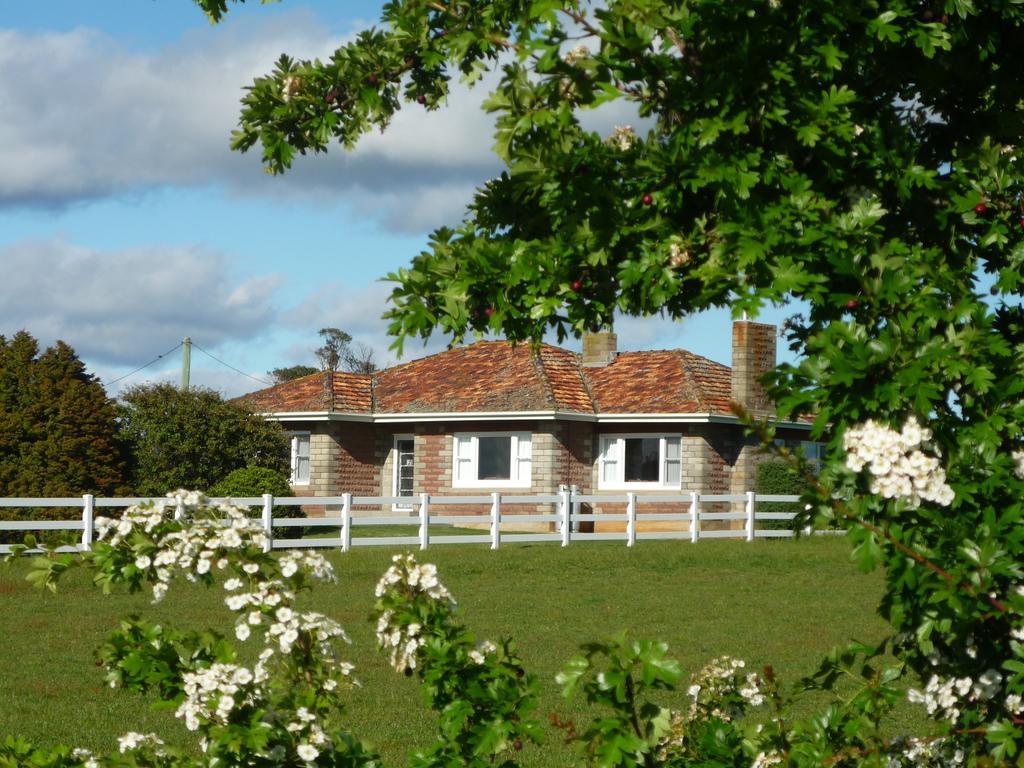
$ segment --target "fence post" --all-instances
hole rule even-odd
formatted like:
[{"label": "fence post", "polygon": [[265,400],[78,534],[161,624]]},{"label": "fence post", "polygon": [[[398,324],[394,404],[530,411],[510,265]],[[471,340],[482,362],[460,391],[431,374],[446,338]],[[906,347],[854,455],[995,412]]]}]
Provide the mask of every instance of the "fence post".
[{"label": "fence post", "polygon": [[420,498],[420,528],[419,532],[420,544],[420,550],[427,550],[429,542],[429,494],[425,493],[421,493]]},{"label": "fence post", "polygon": [[572,507],[573,533],[579,533],[581,524],[578,518],[580,511],[580,502],[576,498],[579,493],[579,489],[577,485],[571,485],[569,486],[572,496]]},{"label": "fence post", "polygon": [[182,521],[185,516],[185,510],[183,497],[180,494],[175,497],[175,508],[174,517],[175,521]]},{"label": "fence post", "polygon": [[494,550],[498,549],[500,545],[500,527],[501,519],[500,496],[499,492],[492,492],[491,519],[491,549]]},{"label": "fence post", "polygon": [[571,537],[572,515],[571,517],[572,501],[571,502],[572,491],[567,487],[563,487],[560,493],[561,501],[561,512],[562,518],[561,523],[562,527],[561,534],[561,543],[563,547],[568,546],[570,542]]},{"label": "fence post", "polygon": [[94,531],[94,495],[90,494],[83,494],[83,513],[82,517],[83,525],[83,529],[80,549],[84,551],[90,551],[92,546]]},{"label": "fence post", "polygon": [[349,552],[351,548],[351,525],[352,503],[352,493],[343,493],[342,516],[342,522],[340,534],[341,542],[341,552]]},{"label": "fence post", "polygon": [[755,536],[755,517],[756,513],[755,504],[755,493],[749,490],[746,494],[746,513],[747,517],[746,524],[746,541],[753,541]]},{"label": "fence post", "polygon": [[264,546],[264,552],[268,552],[272,551],[273,543],[273,504],[274,498],[272,494],[263,494],[262,520],[266,539]]},{"label": "fence post", "polygon": [[627,547],[631,547],[635,544],[636,538],[636,494],[630,491],[627,495],[626,515],[627,517],[626,529],[627,541]]},{"label": "fence post", "polygon": [[691,543],[695,543],[699,540],[700,521],[699,496],[699,492],[691,492],[691,502],[690,506],[691,518],[690,537]]}]

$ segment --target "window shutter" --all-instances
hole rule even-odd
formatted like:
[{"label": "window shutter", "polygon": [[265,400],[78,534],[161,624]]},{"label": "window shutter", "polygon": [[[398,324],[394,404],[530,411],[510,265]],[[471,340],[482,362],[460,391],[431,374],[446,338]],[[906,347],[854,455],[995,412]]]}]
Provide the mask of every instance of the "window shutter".
[{"label": "window shutter", "polygon": [[612,483],[621,482],[619,467],[619,449],[620,441],[615,438],[602,438],[601,467],[601,481],[605,483]]},{"label": "window shutter", "polygon": [[474,458],[473,443],[473,437],[466,435],[455,435],[455,441],[454,462],[453,473],[455,482],[464,482],[476,479],[473,469]]},{"label": "window shutter", "polygon": [[294,438],[295,442],[295,458],[294,473],[295,481],[301,483],[308,483],[310,479],[310,445],[311,437],[308,435],[299,435]]},{"label": "window shutter", "polygon": [[668,486],[677,487],[681,486],[681,439],[678,437],[666,437],[664,440],[664,461],[663,484]]},{"label": "window shutter", "polygon": [[523,482],[532,481],[532,439],[530,433],[520,433],[515,436],[516,446],[513,471],[513,479]]}]

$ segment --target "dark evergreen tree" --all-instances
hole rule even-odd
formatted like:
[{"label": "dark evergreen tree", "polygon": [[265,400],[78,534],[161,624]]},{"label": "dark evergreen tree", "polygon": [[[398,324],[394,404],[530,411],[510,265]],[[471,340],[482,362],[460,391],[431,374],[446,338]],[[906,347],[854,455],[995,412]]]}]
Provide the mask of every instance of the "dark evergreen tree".
[{"label": "dark evergreen tree", "polygon": [[268,373],[273,379],[273,384],[279,384],[316,373],[320,370],[316,367],[300,364],[291,366],[272,369]]},{"label": "dark evergreen tree", "polygon": [[9,340],[0,335],[0,496],[75,496],[85,493],[112,495],[125,490],[125,454],[118,433],[115,404],[107,395],[99,380],[88,372],[72,348],[60,341],[40,354],[38,342],[28,332],[20,331]]},{"label": "dark evergreen tree", "polygon": [[152,384],[133,387],[123,394],[120,412],[123,436],[129,447],[131,484],[139,495],[160,495],[178,488],[206,490],[227,477],[232,471],[247,467],[265,467],[287,474],[289,470],[289,445],[279,424],[265,421],[238,404],[224,400],[217,392],[202,388],[181,390],[169,384]]}]

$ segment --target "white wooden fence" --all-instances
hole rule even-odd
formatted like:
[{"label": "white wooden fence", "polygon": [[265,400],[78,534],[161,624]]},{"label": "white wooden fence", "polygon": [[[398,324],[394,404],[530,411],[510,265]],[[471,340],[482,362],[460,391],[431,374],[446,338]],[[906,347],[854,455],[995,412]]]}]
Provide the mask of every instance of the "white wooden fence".
[{"label": "white wooden fence", "polygon": [[[558,542],[564,547],[575,541],[618,540],[631,547],[640,539],[683,539],[695,543],[701,539],[726,538],[744,539],[793,537],[793,531],[757,528],[758,520],[793,520],[794,513],[761,511],[759,504],[797,502],[798,496],[743,494],[700,494],[662,495],[626,493],[583,494],[569,488],[552,495],[516,495],[496,493],[478,496],[369,497],[346,494],[336,497],[257,497],[232,499],[235,504],[262,508],[261,519],[271,548],[335,548],[347,552],[354,546],[393,545],[426,548],[431,544],[487,544],[495,550],[505,543],[532,542]],[[94,539],[94,518],[98,509],[108,516],[117,516],[114,510],[149,501],[166,506],[175,504],[174,499],[130,497],[112,498],[88,496],[60,498],[0,498],[0,508],[80,508],[80,519],[0,521],[0,531],[82,531],[79,545],[58,547],[58,551],[89,550]],[[362,526],[391,526],[417,524],[417,536],[353,536],[353,529]],[[274,535],[287,528],[337,528],[340,535],[314,538],[287,538]],[[325,507],[325,517],[273,517],[274,507]],[[489,515],[433,513],[434,505],[447,507],[463,505],[488,506]],[[436,526],[474,526],[489,525],[486,534],[439,534]],[[580,523],[625,523],[623,532],[580,532]],[[411,505],[414,510],[408,513],[352,513],[355,508]],[[625,513],[581,513],[583,505],[625,505]],[[502,514],[508,506],[552,507],[551,513]],[[641,531],[637,529],[644,523],[680,523],[679,530]],[[527,524],[548,524],[549,532],[514,532],[507,528]],[[743,512],[714,512],[701,510],[704,504],[743,506]],[[712,521],[742,521],[742,527],[725,526],[705,531],[702,524]],[[10,545],[0,545],[0,554],[10,553]],[[658,511],[674,506],[675,511]]]}]

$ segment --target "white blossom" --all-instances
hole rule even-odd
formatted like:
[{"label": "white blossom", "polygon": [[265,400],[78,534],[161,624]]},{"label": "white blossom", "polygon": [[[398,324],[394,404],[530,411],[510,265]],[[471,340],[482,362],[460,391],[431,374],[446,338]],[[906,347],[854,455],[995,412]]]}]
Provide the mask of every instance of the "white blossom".
[{"label": "white blossom", "polygon": [[564,56],[564,60],[566,64],[573,65],[580,61],[589,57],[590,53],[589,49],[583,44],[579,44],[567,52]]},{"label": "white blossom", "polygon": [[1024,450],[1014,450],[1011,455],[1014,462],[1014,473],[1019,479],[1024,479]]},{"label": "white blossom", "polygon": [[[398,589],[454,606],[454,601],[448,591],[438,579],[436,566],[428,563],[419,564],[412,555],[397,555],[392,558],[393,564],[379,581],[375,591],[378,598],[393,589]],[[403,625],[392,610],[385,610],[378,619],[376,634],[379,646],[389,652],[391,665],[402,673],[416,668],[417,663],[416,654],[425,641],[419,623],[413,622]]]},{"label": "white blossom", "polygon": [[158,748],[164,746],[164,742],[154,734],[145,734],[134,732],[130,732],[118,738],[118,746],[119,752],[123,754],[127,751],[137,749],[143,746],[150,746]]},{"label": "white blossom", "polygon": [[612,135],[609,137],[608,142],[615,146],[621,151],[627,151],[636,144],[638,138],[632,126],[625,125],[623,126],[614,126]]},{"label": "white blossom", "polygon": [[303,760],[307,762],[313,762],[319,754],[318,750],[310,744],[304,744],[299,744],[296,750],[297,755]]},{"label": "white blossom", "polygon": [[234,664],[216,663],[204,668],[183,674],[185,697],[174,714],[184,720],[187,729],[197,731],[203,722],[224,723],[239,703],[252,703],[263,697],[264,693],[257,683],[256,675],[252,671]]},{"label": "white blossom", "polygon": [[923,704],[929,714],[954,723],[958,720],[964,705],[991,700],[1000,692],[1004,678],[996,669],[988,669],[978,676],[976,680],[966,677],[942,679],[937,674],[931,677],[923,690],[913,689],[908,690],[908,701]]},{"label": "white blossom", "polygon": [[929,456],[919,449],[931,439],[931,431],[919,425],[915,417],[910,416],[899,433],[886,425],[870,420],[847,430],[843,439],[846,453],[846,466],[854,472],[860,472],[866,467],[871,476],[870,489],[872,493],[891,499],[902,498],[913,508],[919,507],[922,501],[931,501],[943,506],[949,506],[954,499],[954,492],[947,483],[945,473],[939,462],[937,449],[934,456]]}]

